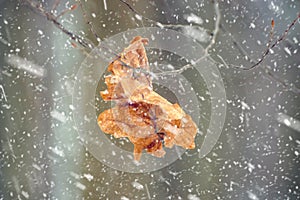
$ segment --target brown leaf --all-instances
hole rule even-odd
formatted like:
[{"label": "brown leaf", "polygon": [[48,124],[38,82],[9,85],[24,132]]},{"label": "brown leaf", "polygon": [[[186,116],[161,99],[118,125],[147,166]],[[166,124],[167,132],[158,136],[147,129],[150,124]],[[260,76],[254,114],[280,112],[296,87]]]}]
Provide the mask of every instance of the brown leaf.
[{"label": "brown leaf", "polygon": [[[161,157],[165,155],[163,148],[163,142],[165,147],[172,148],[175,144],[187,149],[191,149],[195,147],[194,141],[197,131],[197,127],[190,116],[183,111],[178,104],[173,104],[152,90],[152,83],[149,74],[149,66],[144,45],[148,43],[148,40],[138,36],[133,39],[131,43],[121,54],[118,58],[109,65],[108,70],[111,74],[104,79],[108,89],[100,93],[102,97],[105,101],[113,100],[116,101],[116,106],[101,113],[98,118],[98,123],[102,131],[108,134],[112,134],[115,138],[126,137],[134,144],[134,156],[135,160],[139,160],[143,150],[157,157]],[[140,68],[139,74],[135,70]]]},{"label": "brown leaf", "polygon": [[112,100],[117,100],[126,98],[126,95],[124,93],[123,88],[121,84],[122,80],[127,79],[132,79],[132,81],[134,76],[135,78],[134,80],[141,84],[145,84],[152,87],[152,83],[150,77],[143,73],[137,74],[134,72],[138,69],[142,69],[146,72],[149,71],[149,67],[148,60],[145,49],[143,44],[147,44],[149,39],[145,39],[138,36],[131,41],[131,45],[122,52],[119,58],[112,62],[108,67],[107,71],[111,72],[111,74],[105,78],[105,82],[108,88],[100,94],[105,101]]}]

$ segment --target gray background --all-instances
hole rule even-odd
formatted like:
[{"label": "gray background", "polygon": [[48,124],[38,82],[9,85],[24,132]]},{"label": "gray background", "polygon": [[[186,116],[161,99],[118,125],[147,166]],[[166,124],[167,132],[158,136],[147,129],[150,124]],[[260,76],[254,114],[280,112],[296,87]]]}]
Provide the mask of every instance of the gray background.
[{"label": "gray background", "polygon": [[[33,10],[13,0],[0,1],[0,68],[1,101],[0,108],[0,198],[7,199],[96,199],[198,199],[297,199],[299,195],[299,166],[300,138],[299,131],[300,109],[299,94],[289,91],[292,86],[283,87],[280,83],[269,78],[266,74],[266,69],[270,68],[275,76],[300,88],[299,77],[300,60],[299,55],[300,27],[298,22],[287,37],[257,69],[250,71],[235,70],[231,65],[251,66],[239,49],[242,48],[254,60],[258,59],[263,51],[268,40],[271,20],[275,18],[275,38],[282,33],[299,12],[300,2],[284,0],[264,1],[220,1],[221,25],[215,44],[210,50],[210,56],[220,63],[219,68],[226,86],[228,108],[225,125],[221,136],[213,151],[204,158],[199,160],[197,150],[191,150],[171,165],[158,171],[142,174],[134,174],[117,171],[104,165],[93,157],[86,149],[80,140],[72,119],[72,104],[71,97],[75,74],[86,55],[80,49],[71,47],[70,39],[48,21]],[[203,19],[204,23],[200,25],[208,35],[214,30],[214,5],[212,1],[168,1],[127,1],[142,15],[165,24],[189,25],[184,16],[193,13]],[[115,0],[107,1],[107,11],[103,1],[90,1],[84,4],[88,19],[92,21],[98,35],[102,38],[108,37],[131,28],[151,25],[147,20],[139,21],[125,5]],[[60,19],[66,28],[96,43],[96,41],[85,22],[82,11],[78,9],[65,15]],[[44,76],[38,76],[10,65],[6,59],[8,54],[15,54],[38,65],[46,72]],[[62,10],[73,2],[62,1],[57,10]],[[49,10],[52,6],[52,1],[42,4]],[[203,117],[209,114],[209,109],[203,106]],[[203,99],[203,105],[208,104],[209,93]],[[210,42],[204,39],[201,43],[205,48]],[[228,68],[221,62],[220,56],[226,61]],[[205,93],[205,85],[199,85],[200,89]],[[182,27],[174,26],[175,30],[182,31]],[[285,49],[290,49],[291,55]],[[92,13],[96,15],[94,19]]]}]

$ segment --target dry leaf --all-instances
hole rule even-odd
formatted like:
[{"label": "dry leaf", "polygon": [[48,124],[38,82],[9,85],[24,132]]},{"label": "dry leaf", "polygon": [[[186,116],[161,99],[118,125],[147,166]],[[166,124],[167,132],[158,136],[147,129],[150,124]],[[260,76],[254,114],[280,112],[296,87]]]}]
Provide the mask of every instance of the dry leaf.
[{"label": "dry leaf", "polygon": [[116,102],[116,106],[101,113],[98,118],[98,123],[102,131],[108,134],[112,134],[115,138],[126,137],[134,144],[134,156],[135,160],[139,160],[143,150],[155,156],[160,157],[164,156],[165,152],[163,146],[171,148],[175,145],[188,149],[193,149],[195,146],[194,140],[197,132],[197,127],[190,116],[183,111],[178,104],[172,104],[160,95],[153,91],[151,79],[149,75],[149,66],[144,44],[148,43],[147,39],[137,36],[132,40],[130,45],[121,53],[120,57],[113,61],[107,69],[111,74],[104,79],[107,86],[107,90],[101,92],[102,98],[106,101],[112,100]]}]

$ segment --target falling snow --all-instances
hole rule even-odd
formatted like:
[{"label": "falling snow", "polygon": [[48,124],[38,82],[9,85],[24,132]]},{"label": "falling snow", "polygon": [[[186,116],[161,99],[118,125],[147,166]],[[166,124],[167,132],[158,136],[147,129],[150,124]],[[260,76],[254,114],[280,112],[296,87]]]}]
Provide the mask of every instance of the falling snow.
[{"label": "falling snow", "polygon": [[23,58],[16,55],[10,54],[5,58],[7,63],[11,65],[11,66],[16,68],[19,69],[23,70],[30,73],[30,74],[34,75],[38,77],[43,77],[46,75],[46,71],[43,67],[36,64],[31,61],[29,61]]},{"label": "falling snow", "polygon": [[198,27],[186,26],[182,28],[182,32],[187,35],[199,41],[200,42],[207,42],[209,39],[209,37],[205,29],[204,29],[200,27]]},{"label": "falling snow", "polygon": [[64,123],[68,120],[67,119],[64,113],[60,112],[57,110],[52,110],[51,113],[50,113],[53,118],[63,123]]},{"label": "falling snow", "polygon": [[188,200],[200,200],[200,199],[197,195],[193,194],[189,194],[187,197]]},{"label": "falling snow", "polygon": [[277,117],[278,122],[283,124],[290,128],[295,130],[299,132],[300,132],[300,120],[298,120],[283,113],[279,113],[278,112]]},{"label": "falling snow", "polygon": [[145,187],[141,184],[135,181],[136,182],[132,182],[132,186],[137,189],[139,190],[143,190],[144,188]]},{"label": "falling snow", "polygon": [[292,54],[288,47],[284,47],[284,50],[290,57]]},{"label": "falling snow", "polygon": [[77,188],[79,188],[81,190],[85,190],[86,188],[86,186],[79,182],[76,182],[75,184]]},{"label": "falling snow", "polygon": [[[0,46],[2,58],[0,68],[0,172],[1,178],[0,199],[186,199],[190,200],[209,199],[298,199],[300,195],[299,167],[300,147],[300,46],[299,1],[277,0],[255,1],[103,1],[81,1],[59,0],[49,1],[27,0],[18,1],[12,0],[0,0]],[[149,38],[149,44],[145,46],[150,68],[144,75],[151,77],[154,90],[173,104],[177,103],[197,124],[198,131],[194,149],[183,149],[179,147],[165,148],[167,152],[163,158],[157,158],[151,155],[143,156],[139,162],[133,160],[132,152],[134,147],[128,138],[114,138],[102,132],[96,123],[99,113],[116,105],[102,100],[99,91],[106,89],[103,78],[108,77],[107,67],[129,43],[131,39],[138,35]],[[160,133],[155,124],[161,122],[151,115],[147,122],[156,134]],[[179,140],[190,140],[181,137],[178,128],[167,123],[162,126],[167,130],[176,130]],[[166,146],[169,135],[165,135],[157,141]],[[175,122],[185,124],[187,118],[183,117]],[[221,131],[219,138],[214,134],[219,127]],[[250,68],[257,62],[261,62],[251,70],[241,70]],[[116,132],[125,122],[118,122]],[[132,74],[138,81],[140,72]],[[126,63],[124,70],[130,69],[131,65]],[[164,111],[160,106],[153,112]],[[174,113],[162,112],[166,116]]]},{"label": "falling snow", "polygon": [[191,23],[195,23],[196,24],[201,25],[203,24],[203,20],[202,18],[198,16],[193,13],[192,13],[188,15],[184,15],[184,17],[187,21],[187,22]]},{"label": "falling snow", "polygon": [[107,10],[107,4],[106,0],[103,0],[104,9]]},{"label": "falling snow", "polygon": [[248,195],[248,198],[252,200],[259,200],[259,198],[253,193],[249,191],[247,191]]}]

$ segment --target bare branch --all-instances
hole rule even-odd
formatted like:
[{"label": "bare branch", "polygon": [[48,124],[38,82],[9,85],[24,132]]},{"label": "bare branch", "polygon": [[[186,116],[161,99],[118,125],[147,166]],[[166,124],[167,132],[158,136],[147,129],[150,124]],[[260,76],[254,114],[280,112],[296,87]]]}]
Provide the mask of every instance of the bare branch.
[{"label": "bare branch", "polygon": [[[233,45],[234,45],[245,58],[245,60],[249,61],[252,64],[256,63],[255,62],[255,61],[251,59],[251,58],[247,52],[239,43],[232,34],[229,34],[229,36],[232,40]],[[229,33],[229,31],[221,24],[220,23],[220,28],[225,32]],[[230,66],[238,69],[242,69],[241,68],[240,66],[235,66],[231,64],[230,65]]]},{"label": "bare branch", "polygon": [[58,28],[64,33],[70,37],[73,40],[78,43],[85,48],[91,50],[94,48],[94,44],[91,43],[87,41],[81,37],[73,33],[65,28],[61,23],[57,21],[57,16],[56,16],[53,14],[48,12],[38,3],[36,3],[31,0],[23,0],[21,1],[27,4],[32,8],[34,9],[39,13],[44,16],[50,21]]},{"label": "bare branch", "polygon": [[215,0],[214,3],[214,8],[216,16],[215,27],[213,32],[213,36],[211,40],[209,45],[205,48],[205,54],[208,54],[209,49],[215,44],[217,35],[219,31],[221,16],[220,10],[219,8],[219,4],[217,0]]},{"label": "bare branch", "polygon": [[55,0],[55,1],[52,7],[52,10],[56,10],[58,5],[59,5],[60,1],[61,0]]},{"label": "bare branch", "polygon": [[160,28],[169,27],[181,27],[185,25],[179,25],[167,24],[163,24],[161,23],[146,17],[142,15],[136,10],[125,0],[118,0],[126,6],[135,14],[140,18],[145,20],[149,22],[154,24],[155,26]]},{"label": "bare branch", "polygon": [[71,7],[64,10],[59,14],[56,16],[56,20],[67,13],[76,9],[77,7],[77,5],[75,4],[71,6]]},{"label": "bare branch", "polygon": [[209,56],[209,52],[208,52],[212,47],[215,44],[217,35],[219,32],[221,17],[221,13],[219,8],[219,4],[217,0],[213,2],[214,4],[214,8],[216,16],[214,32],[213,30],[213,36],[209,44],[205,49],[204,51],[204,55],[202,56],[194,62],[186,65],[177,70],[168,71],[164,72],[158,73],[155,75],[162,76],[160,75],[172,74],[181,73],[188,69],[193,68],[195,64],[208,57],[212,62],[216,63],[216,61],[212,60]]},{"label": "bare branch", "polygon": [[[253,65],[249,68],[240,68],[244,70],[249,70],[253,69],[263,62],[266,57],[267,57],[270,52],[270,50],[277,46],[281,41],[285,39],[289,32],[296,23],[297,21],[300,17],[300,13],[298,13],[297,17],[296,17],[284,32],[272,45],[268,45],[270,44],[270,41],[267,45],[267,48],[263,53],[260,59]],[[272,38],[273,36],[274,21],[272,19],[272,24],[271,32],[270,34]],[[271,37],[270,40],[272,39]]]},{"label": "bare branch", "polygon": [[[222,57],[218,55],[218,56],[223,63],[227,68],[230,67],[238,69],[247,71],[254,68],[258,67],[266,57],[271,49],[275,47],[280,41],[284,40],[284,39],[293,26],[295,25],[297,21],[300,17],[300,12],[298,15],[292,22],[281,36],[276,40],[274,44],[271,45],[273,38],[274,34],[274,30],[275,24],[274,20],[271,21],[271,28],[270,33],[269,40],[266,46],[267,46],[266,50],[264,51],[265,53],[263,54],[261,59],[257,62],[253,61],[246,51],[243,48],[235,39],[233,36],[231,36],[233,43],[239,50],[242,55],[246,57],[246,60],[249,60],[250,63],[253,64],[250,68],[243,68],[239,66],[236,66],[231,64],[227,65]],[[300,89],[294,86],[294,84],[291,88],[291,86],[269,71],[268,70],[264,72],[266,77],[279,83],[287,90],[291,91],[295,93],[300,93]],[[222,25],[221,27],[224,31],[228,31]]]},{"label": "bare branch", "polygon": [[281,84],[283,87],[284,88],[287,90],[297,94],[300,94],[300,89],[295,86],[294,84],[290,84],[286,82],[285,82],[278,77],[270,71],[268,70],[265,71],[265,72],[267,76],[265,76],[270,78],[270,79],[275,81]]},{"label": "bare branch", "polygon": [[[73,33],[65,28],[57,19],[62,16],[66,13],[76,8],[76,6],[72,6],[72,7],[63,11],[59,15],[52,14],[52,11],[56,9],[60,2],[60,0],[55,0],[51,13],[47,11],[38,3],[36,3],[32,0],[20,0],[27,4],[36,11],[47,18],[47,20],[51,21],[54,25],[67,35],[73,40],[78,43],[84,48],[90,50],[94,49],[95,45],[91,42]],[[209,51],[215,43],[220,28],[221,14],[218,1],[214,0],[214,8],[216,16],[215,24],[211,40],[207,47],[205,48],[204,53],[201,57],[192,63],[185,65],[179,69],[175,70],[162,72],[154,74],[150,72],[143,72],[153,77],[160,76],[168,74],[174,74],[181,73],[188,69],[193,68],[195,64],[206,58],[210,59],[213,63],[218,63],[209,57]],[[274,28],[274,21],[272,20],[269,40],[266,46],[267,46],[260,59],[256,62],[254,62],[243,48],[234,40],[234,43],[238,48],[241,52],[253,65],[248,68],[242,68],[237,66],[229,65],[242,70],[250,70],[255,68],[260,65],[269,54],[271,49],[277,46],[281,41],[285,39],[289,32],[295,25],[297,21],[300,17],[300,12],[295,19],[291,23],[281,36],[272,44]],[[118,0],[125,5],[134,13],[140,18],[152,23],[156,26],[161,28],[166,27],[182,27],[185,25],[175,24],[177,25],[169,24],[164,24],[157,22],[142,15],[136,10],[125,0]],[[291,88],[288,84],[281,80],[269,71],[265,73],[272,79],[278,82],[286,88],[298,94],[300,89],[295,87]],[[100,38],[97,34],[92,23],[88,21],[86,12],[80,0],[76,0],[80,6],[87,24],[91,26],[90,29],[96,38],[98,42],[100,42]],[[118,60],[119,55],[108,48],[104,47],[102,48],[109,50],[109,52],[117,57]],[[222,57],[218,56],[227,68],[228,66]],[[121,64],[129,68],[133,68],[125,63]],[[76,46],[73,42],[72,44],[74,47]]]},{"label": "bare branch", "polygon": [[157,25],[160,26],[160,23],[157,22],[153,20],[142,15],[136,10],[127,2],[124,0],[118,0],[125,5],[134,13],[143,19],[144,19]]}]

